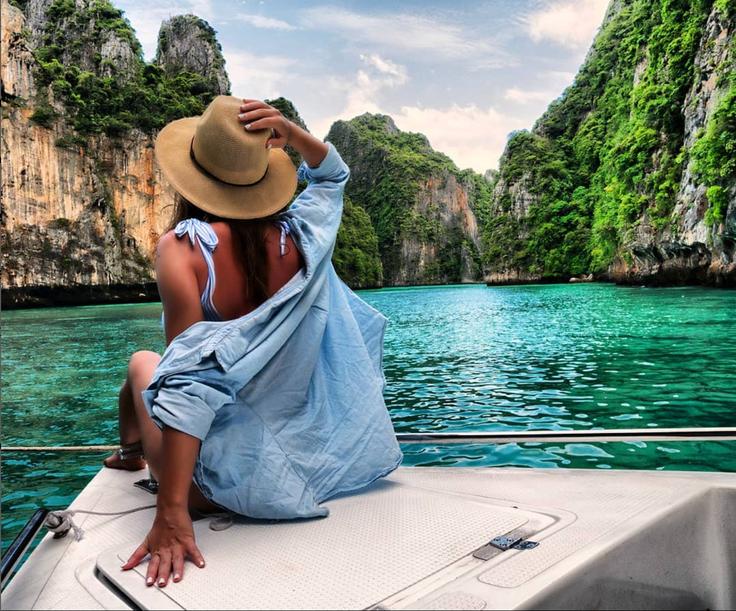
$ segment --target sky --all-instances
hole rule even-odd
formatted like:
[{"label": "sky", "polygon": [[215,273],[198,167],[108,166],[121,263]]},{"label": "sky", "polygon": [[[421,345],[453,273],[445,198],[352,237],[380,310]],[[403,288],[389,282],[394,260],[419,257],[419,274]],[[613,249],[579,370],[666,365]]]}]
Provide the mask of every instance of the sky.
[{"label": "sky", "polygon": [[609,0],[480,0],[476,1],[396,0],[306,2],[294,0],[113,0],[134,26],[149,61],[155,54],[158,30],[162,21],[177,14],[192,13],[206,19],[219,35],[234,96],[261,99],[282,96],[292,100],[311,132],[323,139],[334,121],[353,117],[365,112],[390,114],[400,129],[425,133],[434,148],[450,156],[460,168],[470,167],[480,172],[497,167],[510,131],[531,127],[548,105],[572,83],[603,18]]}]

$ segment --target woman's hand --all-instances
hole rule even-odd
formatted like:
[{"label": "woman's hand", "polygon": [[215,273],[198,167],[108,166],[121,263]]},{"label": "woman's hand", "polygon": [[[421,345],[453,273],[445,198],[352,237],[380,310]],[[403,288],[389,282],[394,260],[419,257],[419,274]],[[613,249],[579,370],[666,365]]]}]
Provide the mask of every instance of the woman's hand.
[{"label": "woman's hand", "polygon": [[272,147],[283,148],[289,141],[292,129],[294,126],[289,120],[285,118],[279,110],[269,105],[262,101],[249,99],[243,99],[243,103],[240,108],[239,120],[244,124],[245,129],[250,130],[271,128],[273,131],[273,135],[266,143],[266,147]]},{"label": "woman's hand", "polygon": [[158,509],[156,515],[153,526],[143,542],[121,568],[128,571],[141,563],[147,554],[151,555],[147,570],[146,585],[150,586],[155,583],[160,587],[166,586],[173,571],[173,581],[178,582],[183,578],[185,557],[189,558],[200,568],[204,568],[204,558],[196,545],[193,530],[192,521],[187,509],[184,507],[175,509]]},{"label": "woman's hand", "polygon": [[266,147],[283,147],[287,144],[291,145],[303,158],[310,167],[314,168],[318,166],[325,157],[328,151],[327,145],[299,126],[285,118],[279,110],[259,100],[243,99],[243,103],[240,108],[239,120],[244,123],[245,130],[271,128],[274,134],[266,143]]}]

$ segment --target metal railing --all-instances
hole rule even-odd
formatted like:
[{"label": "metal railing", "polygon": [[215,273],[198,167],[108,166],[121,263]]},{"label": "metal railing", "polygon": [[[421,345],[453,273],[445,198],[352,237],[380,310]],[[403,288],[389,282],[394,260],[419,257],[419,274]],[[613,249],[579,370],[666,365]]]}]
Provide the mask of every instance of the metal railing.
[{"label": "metal railing", "polygon": [[[736,427],[692,427],[688,428],[605,429],[565,430],[499,431],[463,432],[440,432],[396,433],[397,440],[401,443],[447,444],[458,443],[487,443],[553,442],[562,441],[595,442],[648,440],[653,441],[736,441]],[[118,446],[110,445],[84,445],[80,446],[3,446],[0,450],[4,452],[96,452],[117,450]]]},{"label": "metal railing", "polygon": [[550,430],[528,431],[453,432],[396,433],[399,443],[447,444],[468,443],[509,443],[532,442],[596,442],[619,441],[729,441],[736,440],[736,427],[702,427],[698,428],[658,428],[636,429]]},{"label": "metal railing", "polygon": [[22,530],[13,541],[0,562],[0,569],[1,577],[0,588],[4,588],[10,580],[16,566],[21,559],[43,525],[48,512],[44,507],[35,511]]}]

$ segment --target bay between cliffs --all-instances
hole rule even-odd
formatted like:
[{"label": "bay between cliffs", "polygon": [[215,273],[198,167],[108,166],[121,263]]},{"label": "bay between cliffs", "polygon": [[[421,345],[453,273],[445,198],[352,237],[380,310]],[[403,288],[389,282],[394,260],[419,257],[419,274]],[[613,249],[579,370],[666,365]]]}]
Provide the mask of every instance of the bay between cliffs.
[{"label": "bay between cliffs", "polygon": [[[586,284],[491,287],[479,285],[401,288],[359,292],[360,296],[389,317],[385,348],[386,400],[397,431],[449,431],[736,426],[736,291],[688,287],[653,289]],[[116,397],[129,355],[137,349],[163,350],[164,344],[160,321],[160,304],[140,304],[38,309],[3,313],[2,363],[3,445],[53,445],[112,444],[117,442]],[[406,465],[436,465],[713,470],[736,471],[736,442],[666,443],[612,443],[511,444],[496,446],[405,446]],[[3,551],[32,512],[40,503],[53,508],[66,506],[99,468],[101,455],[3,455],[2,542]]]}]

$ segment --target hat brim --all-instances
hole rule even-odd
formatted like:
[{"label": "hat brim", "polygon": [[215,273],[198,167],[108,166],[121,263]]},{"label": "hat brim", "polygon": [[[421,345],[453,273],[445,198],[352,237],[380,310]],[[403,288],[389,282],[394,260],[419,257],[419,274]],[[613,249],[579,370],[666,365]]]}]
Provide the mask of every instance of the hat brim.
[{"label": "hat brim", "polygon": [[235,219],[252,219],[265,217],[275,213],[288,204],[296,191],[297,181],[296,171],[290,158],[282,149],[274,148],[269,150],[268,169],[263,179],[253,185],[243,186],[229,184],[218,180],[198,167],[190,155],[190,146],[200,117],[190,117],[174,121],[166,125],[159,134],[155,143],[155,153],[158,163],[166,178],[177,192],[190,202],[205,211],[221,217]]}]

